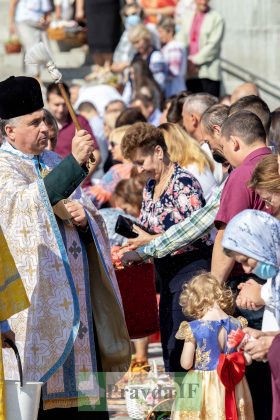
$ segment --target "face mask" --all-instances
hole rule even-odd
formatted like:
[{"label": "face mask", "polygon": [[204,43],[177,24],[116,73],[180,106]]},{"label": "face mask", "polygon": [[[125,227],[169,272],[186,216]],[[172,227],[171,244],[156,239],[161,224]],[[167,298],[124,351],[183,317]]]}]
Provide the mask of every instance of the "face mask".
[{"label": "face mask", "polygon": [[216,150],[212,152],[213,158],[217,163],[225,164],[228,163],[226,159],[219,151]]},{"label": "face mask", "polygon": [[272,265],[266,263],[260,262],[258,262],[256,266],[253,270],[252,273],[253,273],[260,278],[265,279],[273,278],[277,275],[278,271],[276,267]]},{"label": "face mask", "polygon": [[128,29],[139,24],[141,20],[139,15],[130,15],[125,18],[125,28]]}]

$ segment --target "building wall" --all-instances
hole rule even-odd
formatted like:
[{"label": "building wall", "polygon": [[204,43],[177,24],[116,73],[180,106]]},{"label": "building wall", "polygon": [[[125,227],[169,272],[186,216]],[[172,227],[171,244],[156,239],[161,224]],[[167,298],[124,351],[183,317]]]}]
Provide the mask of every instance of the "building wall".
[{"label": "building wall", "polygon": [[280,105],[280,0],[211,0],[211,6],[221,13],[225,20],[226,24],[225,34],[222,51],[222,60],[224,92],[231,93],[235,86],[245,81],[252,81],[256,83],[260,89],[262,98],[265,99],[272,110]]}]

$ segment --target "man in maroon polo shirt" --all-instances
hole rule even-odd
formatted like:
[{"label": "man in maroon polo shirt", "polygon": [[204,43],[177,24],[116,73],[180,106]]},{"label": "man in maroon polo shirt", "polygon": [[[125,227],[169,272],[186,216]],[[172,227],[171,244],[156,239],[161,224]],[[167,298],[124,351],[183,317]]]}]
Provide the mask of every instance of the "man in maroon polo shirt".
[{"label": "man in maroon polo shirt", "polygon": [[226,256],[223,252],[221,244],[225,227],[230,220],[237,214],[245,209],[256,209],[266,211],[265,202],[252,190],[247,185],[254,169],[257,164],[262,158],[271,153],[270,149],[266,145],[266,134],[263,126],[259,118],[254,114],[249,111],[240,111],[230,116],[224,123],[222,127],[222,143],[224,155],[233,167],[235,168],[229,176],[222,193],[220,207],[215,220],[215,225],[218,231],[215,241],[212,258],[212,273],[218,277],[221,282],[226,281],[231,272],[234,265],[234,260]]},{"label": "man in maroon polo shirt", "polygon": [[[222,282],[228,280],[228,285],[235,291],[239,283],[247,279],[240,265],[234,267],[234,261],[223,253],[221,243],[226,226],[233,217],[244,209],[257,209],[266,211],[265,202],[252,190],[247,186],[256,165],[267,155],[271,153],[270,149],[266,146],[266,133],[263,124],[256,114],[249,111],[240,111],[229,116],[222,126],[221,140],[225,157],[235,169],[231,173],[227,180],[222,193],[220,207],[215,220],[215,224],[218,230],[213,249],[211,271]],[[270,372],[267,364],[254,362],[246,369],[246,375],[251,392],[256,420],[267,420],[271,418],[271,397]],[[242,315],[246,317],[251,327],[261,329],[263,310],[257,311],[242,311]],[[259,282],[263,281],[255,278]]]},{"label": "man in maroon polo shirt", "polygon": [[[58,124],[59,129],[57,143],[55,150],[60,156],[64,158],[71,153],[71,143],[76,131],[75,125],[74,124],[69,113],[65,102],[56,83],[51,83],[47,88],[47,102],[49,110],[53,115],[56,119]],[[100,159],[100,155],[99,148],[95,139],[94,135],[88,122],[84,117],[78,115],[77,117],[82,129],[86,130],[92,137],[94,145],[95,151],[93,152],[96,160],[96,164],[91,166],[88,177],[84,184],[90,184],[90,178],[98,166]],[[69,97],[70,97],[69,87],[64,83],[64,87]]]}]

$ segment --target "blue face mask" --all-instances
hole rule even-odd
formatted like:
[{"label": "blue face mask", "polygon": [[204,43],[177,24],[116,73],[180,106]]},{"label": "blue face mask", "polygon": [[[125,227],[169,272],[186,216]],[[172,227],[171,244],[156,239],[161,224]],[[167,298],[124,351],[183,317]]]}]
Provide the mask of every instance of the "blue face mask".
[{"label": "blue face mask", "polygon": [[130,29],[131,27],[135,26],[141,22],[140,16],[135,14],[131,15],[130,15],[125,18],[125,27],[126,29]]},{"label": "blue face mask", "polygon": [[266,263],[260,262],[258,262],[256,266],[252,271],[252,273],[253,273],[260,278],[265,279],[273,278],[277,275],[278,271],[276,267],[272,265]]}]

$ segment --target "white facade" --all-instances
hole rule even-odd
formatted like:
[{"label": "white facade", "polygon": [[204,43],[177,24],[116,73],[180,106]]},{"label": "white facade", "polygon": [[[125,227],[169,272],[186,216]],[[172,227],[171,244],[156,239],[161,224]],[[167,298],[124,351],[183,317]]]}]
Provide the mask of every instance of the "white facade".
[{"label": "white facade", "polygon": [[211,0],[211,6],[221,13],[225,20],[226,26],[222,52],[222,59],[224,91],[230,94],[236,86],[244,81],[251,81],[256,83],[260,90],[262,98],[266,101],[272,110],[280,106],[280,0]]}]

